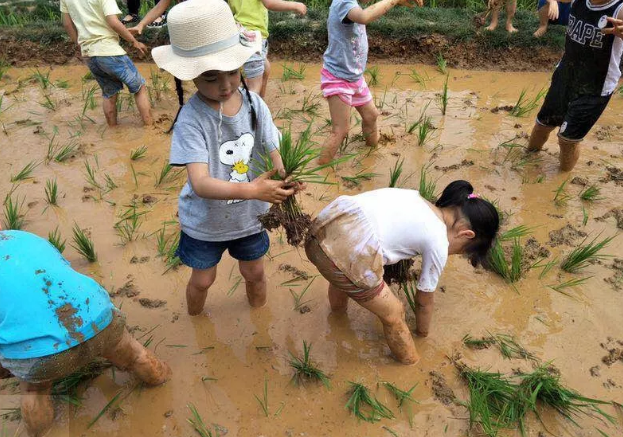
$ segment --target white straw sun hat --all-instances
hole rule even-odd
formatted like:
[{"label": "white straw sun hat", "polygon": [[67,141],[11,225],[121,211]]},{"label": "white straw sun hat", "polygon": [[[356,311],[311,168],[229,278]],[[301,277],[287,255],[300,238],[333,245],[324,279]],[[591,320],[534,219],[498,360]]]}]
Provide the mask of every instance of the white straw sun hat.
[{"label": "white straw sun hat", "polygon": [[152,52],[152,56],[157,65],[181,80],[191,80],[210,70],[225,71],[232,71],[241,67],[254,53],[261,51],[262,38],[260,32],[241,32],[226,1],[220,0],[188,0],[173,7],[170,11],[167,18],[169,35],[171,44],[154,48]]}]

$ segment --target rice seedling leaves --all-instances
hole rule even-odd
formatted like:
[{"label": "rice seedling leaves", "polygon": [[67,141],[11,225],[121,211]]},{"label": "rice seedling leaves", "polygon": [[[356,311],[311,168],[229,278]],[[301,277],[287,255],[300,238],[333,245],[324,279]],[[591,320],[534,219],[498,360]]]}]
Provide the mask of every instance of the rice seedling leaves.
[{"label": "rice seedling leaves", "polygon": [[286,64],[283,65],[282,83],[291,80],[291,79],[302,80],[305,78],[305,72],[306,66],[303,64],[299,64],[298,69],[295,69],[294,66],[290,66]]},{"label": "rice seedling leaves", "polygon": [[4,215],[5,219],[3,228],[6,230],[22,230],[25,221],[24,216],[25,215],[22,211],[22,209],[25,198],[22,198],[21,203],[18,196],[14,202],[12,196],[7,195],[4,202]]},{"label": "rice seedling leaves", "polygon": [[321,382],[326,388],[330,388],[330,379],[324,372],[315,366],[310,357],[311,348],[311,344],[308,344],[304,339],[303,344],[303,357],[298,357],[290,353],[291,357],[289,361],[290,366],[294,369],[294,374],[292,377],[291,381],[298,385],[303,385],[308,381],[312,381]]},{"label": "rice seedling leaves", "polygon": [[587,281],[593,277],[591,276],[587,277],[579,278],[570,280],[556,284],[549,285],[548,287],[556,291],[566,295],[572,297],[565,289],[575,287],[582,285]]},{"label": "rice seedling leaves", "polygon": [[87,425],[87,429],[89,429],[100,419],[103,414],[107,411],[116,403],[123,391],[124,390],[120,390],[105,406],[91,422]]},{"label": "rice seedling leaves", "polygon": [[601,200],[604,198],[600,196],[601,192],[600,188],[594,185],[591,185],[583,190],[580,194],[580,198],[585,201],[590,202]]},{"label": "rice seedling leaves", "polygon": [[97,261],[97,255],[95,251],[93,242],[79,226],[75,222],[73,229],[73,242],[72,247],[79,253],[86,258],[89,262],[93,262]]},{"label": "rice seedling leaves", "polygon": [[396,187],[398,186],[398,182],[402,174],[403,170],[404,158],[400,159],[397,159],[395,164],[394,165],[390,170],[390,178],[388,186],[391,188]]},{"label": "rice seedling leaves", "polygon": [[432,165],[432,162],[427,165],[424,165],[421,167],[418,193],[425,199],[432,203],[434,203],[436,199],[436,180],[433,180],[430,176],[430,169]]},{"label": "rice seedling leaves", "polygon": [[23,181],[32,177],[32,174],[33,170],[41,163],[35,162],[37,161],[32,161],[27,164],[22,170],[15,175],[12,175],[10,181],[13,183],[19,182]]},{"label": "rice seedling leaves", "polygon": [[380,402],[377,398],[372,396],[367,388],[363,384],[348,381],[351,387],[349,400],[347,402],[345,407],[360,420],[372,423],[378,422],[383,418],[393,419],[394,415],[391,410]]},{"label": "rice seedling leaves", "polygon": [[449,74],[446,74],[446,77],[440,94],[438,97],[438,101],[441,111],[442,115],[446,116],[447,107],[449,99],[448,88],[448,86]]},{"label": "rice seedling leaves", "polygon": [[130,160],[135,161],[144,157],[145,156],[148,149],[144,144],[143,146],[141,146],[136,149],[131,150],[130,156]]},{"label": "rice seedling leaves", "polygon": [[48,179],[46,182],[45,192],[46,198],[46,202],[50,205],[57,205],[58,187],[56,179]]},{"label": "rice seedling leaves", "polygon": [[546,93],[545,89],[540,90],[531,100],[527,96],[527,90],[523,88],[516,103],[513,107],[509,114],[515,117],[525,117],[536,108],[539,106],[540,100],[544,97]]},{"label": "rice seedling leaves", "polygon": [[265,377],[264,382],[264,386],[262,399],[261,399],[256,395],[254,395],[255,398],[260,405],[261,408],[265,416],[268,417],[269,415],[268,393],[268,391],[267,380]]},{"label": "rice seedling leaves", "polygon": [[210,428],[205,424],[201,416],[194,405],[194,404],[190,403],[186,405],[191,412],[192,417],[187,419],[187,422],[193,426],[194,430],[198,433],[200,437],[215,437],[212,432]]},{"label": "rice seedling leaves", "polygon": [[65,249],[66,245],[66,240],[62,239],[60,232],[57,225],[54,231],[49,232],[48,237],[48,241],[61,253],[63,253]]},{"label": "rice seedling leaves", "polygon": [[368,75],[368,83],[370,86],[374,86],[378,85],[380,75],[378,66],[374,66],[367,68],[364,73]]},{"label": "rice seedling leaves", "polygon": [[597,242],[598,237],[597,237],[587,244],[585,244],[586,239],[565,258],[560,267],[565,271],[572,273],[576,273],[589,266],[592,262],[609,257],[609,255],[602,255],[598,253],[605,248],[617,235],[609,237]]},{"label": "rice seedling leaves", "polygon": [[436,60],[436,63],[438,71],[442,74],[447,75],[447,62],[443,56],[442,53],[438,53]]}]

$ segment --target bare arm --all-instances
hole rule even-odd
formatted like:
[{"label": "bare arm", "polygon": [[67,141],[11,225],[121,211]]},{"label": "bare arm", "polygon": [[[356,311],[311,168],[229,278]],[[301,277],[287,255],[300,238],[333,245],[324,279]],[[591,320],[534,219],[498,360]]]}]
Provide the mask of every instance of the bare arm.
[{"label": "bare arm", "polygon": [[77,44],[78,42],[78,35],[77,30],[73,21],[68,13],[62,13],[62,23],[70,38],[73,42]]},{"label": "bare arm", "polygon": [[294,12],[300,15],[306,15],[307,11],[307,7],[302,3],[293,1],[277,0],[261,0],[264,5],[268,10],[278,12]]},{"label": "bare arm", "polygon": [[429,336],[428,335],[434,307],[434,293],[430,292],[423,292],[417,289],[416,296],[416,335],[423,337]]},{"label": "bare arm", "polygon": [[618,37],[623,39],[623,10],[621,10],[618,15],[616,19],[609,17],[607,19],[609,23],[613,26],[601,30],[605,34],[613,34]]},{"label": "bare arm", "polygon": [[125,40],[129,42],[136,48],[144,55],[146,55],[147,47],[143,44],[137,41],[130,31],[124,26],[116,15],[109,15],[105,17],[106,21],[111,28]]},{"label": "bare arm", "polygon": [[171,0],[160,0],[143,18],[136,26],[129,29],[132,32],[136,33],[140,35],[144,29],[146,25],[150,24],[159,17],[163,15],[171,3]]},{"label": "bare arm", "polygon": [[[408,0],[383,0],[364,9],[358,7],[351,9],[347,15],[348,19],[355,23],[367,25],[384,15],[395,6],[400,4],[404,5],[408,5]],[[418,5],[422,6],[422,0],[416,0]]]},{"label": "bare arm", "polygon": [[264,173],[249,183],[238,183],[230,182],[211,177],[209,173],[208,165],[204,163],[191,163],[186,165],[187,170],[190,183],[194,192],[202,198],[220,200],[243,199],[247,200],[252,199],[256,199],[273,203],[280,203],[287,197],[293,194],[295,190],[284,188],[286,183],[283,181],[278,181],[269,179],[277,172],[277,169]]}]

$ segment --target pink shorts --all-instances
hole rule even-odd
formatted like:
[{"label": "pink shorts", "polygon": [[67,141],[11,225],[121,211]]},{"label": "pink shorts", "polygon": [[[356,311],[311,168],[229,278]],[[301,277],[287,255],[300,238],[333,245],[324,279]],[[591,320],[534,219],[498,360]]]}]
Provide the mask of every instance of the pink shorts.
[{"label": "pink shorts", "polygon": [[336,95],[346,104],[352,107],[357,107],[365,105],[372,100],[372,96],[364,78],[362,76],[357,82],[350,82],[336,77],[323,67],[321,71],[321,90],[325,98]]}]

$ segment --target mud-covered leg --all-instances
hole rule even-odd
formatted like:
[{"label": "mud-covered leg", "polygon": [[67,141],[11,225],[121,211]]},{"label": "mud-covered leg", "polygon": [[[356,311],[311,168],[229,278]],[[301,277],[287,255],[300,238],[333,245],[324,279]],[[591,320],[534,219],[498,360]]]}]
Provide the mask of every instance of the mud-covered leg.
[{"label": "mud-covered leg", "polygon": [[338,288],[330,284],[328,290],[328,296],[332,312],[342,313],[347,311],[349,298],[345,292]]},{"label": "mud-covered leg", "polygon": [[266,279],[264,269],[263,257],[256,260],[250,261],[239,261],[239,267],[241,274],[245,280],[246,291],[249,304],[253,307],[261,307],[265,305],[267,301],[267,294]]},{"label": "mud-covered leg", "polygon": [[335,95],[327,98],[329,106],[332,124],[331,129],[332,129],[331,133],[325,142],[323,146],[321,154],[319,158],[318,163],[322,165],[329,163],[335,156],[342,142],[347,135],[349,130],[350,120],[350,106],[343,102],[339,96]]},{"label": "mud-covered leg", "polygon": [[203,310],[207,298],[208,290],[214,282],[216,277],[217,267],[215,266],[208,269],[193,269],[191,275],[186,291],[187,308],[188,314],[192,316],[200,314]]},{"label": "mud-covered leg", "polygon": [[365,140],[368,147],[376,147],[378,144],[379,136],[379,132],[377,124],[378,115],[380,114],[373,101],[371,101],[362,106],[356,107],[356,109],[362,117],[362,129]]},{"label": "mud-covered leg", "polygon": [[419,355],[417,351],[410,331],[405,320],[405,311],[403,306],[399,299],[394,295],[385,283],[383,289],[379,295],[368,301],[357,303],[374,313],[379,318],[382,323],[386,339],[389,347],[396,359],[404,364],[416,364],[420,359]]},{"label": "mud-covered leg", "polygon": [[563,172],[568,172],[574,169],[576,164],[579,159],[580,153],[580,141],[569,141],[559,137],[560,156],[559,154],[560,170]]},{"label": "mud-covered leg", "polygon": [[537,152],[541,151],[544,145],[548,139],[550,134],[555,127],[541,125],[537,122],[534,126],[529,139],[528,148],[527,147],[528,152]]},{"label": "mud-covered leg", "polygon": [[54,409],[51,394],[52,386],[52,382],[34,384],[23,381],[20,383],[21,395],[21,414],[26,427],[27,432],[30,437],[42,437],[48,432],[52,425],[54,420]]},{"label": "mud-covered leg", "polygon": [[104,357],[110,361],[116,366],[121,369],[130,371],[136,375],[140,380],[149,385],[155,386],[165,382],[171,377],[171,371],[170,367],[132,337],[127,330],[124,330],[122,337],[118,343],[105,352]]}]

